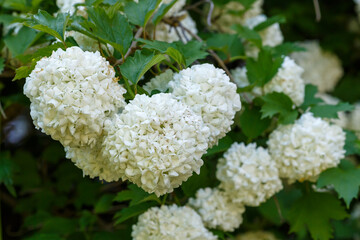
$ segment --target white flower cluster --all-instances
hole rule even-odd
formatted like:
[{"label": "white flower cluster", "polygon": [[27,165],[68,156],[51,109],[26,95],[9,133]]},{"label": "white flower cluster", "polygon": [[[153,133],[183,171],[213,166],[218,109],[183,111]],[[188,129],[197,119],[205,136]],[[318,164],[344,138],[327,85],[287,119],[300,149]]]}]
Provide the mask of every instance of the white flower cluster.
[{"label": "white flower cluster", "polygon": [[213,17],[214,21],[212,22],[213,26],[221,31],[228,33],[234,33],[235,31],[231,29],[231,25],[238,24],[243,25],[247,19],[254,17],[262,13],[263,0],[256,0],[248,10],[242,15],[233,12],[239,12],[244,10],[244,6],[240,2],[236,1],[232,1],[228,2],[225,6],[220,6],[222,7],[215,6],[213,13]]},{"label": "white flower cluster", "polygon": [[289,182],[309,180],[316,180],[319,174],[326,169],[337,166],[340,161],[344,156],[345,152],[343,148],[345,144],[345,134],[339,126],[330,124],[324,120],[313,116],[312,113],[305,113],[293,124],[280,126],[270,134],[268,144],[270,155],[277,164],[281,178],[288,178]]},{"label": "white flower cluster", "polygon": [[223,70],[216,68],[210,64],[203,64],[199,65],[195,65],[190,68],[185,69],[174,75],[174,79],[168,83],[172,93],[175,97],[183,102],[191,108],[195,113],[200,114],[205,124],[209,127],[210,131],[209,147],[217,144],[218,140],[223,137],[229,131],[232,124],[235,113],[241,109],[241,104],[239,95],[236,91],[236,85],[230,82],[230,80]]},{"label": "white flower cluster", "polygon": [[[282,43],[284,39],[281,31],[280,26],[278,23],[276,23],[260,31],[259,34],[262,40],[262,45],[264,46],[268,46],[273,47],[278,45]],[[251,18],[248,18],[245,22],[245,26],[251,29],[253,29],[258,25],[263,22],[267,20],[267,18],[265,15],[261,14]],[[249,56],[256,58],[258,54],[259,50],[256,46],[251,43],[248,43],[245,45],[246,55]]]},{"label": "white flower cluster", "polygon": [[235,240],[276,240],[278,239],[273,233],[264,231],[250,231],[252,232],[247,232],[243,234],[236,236]]},{"label": "white flower cluster", "polygon": [[[168,24],[164,22],[160,22],[156,27],[155,34],[155,39],[159,41],[163,41],[171,43],[172,42],[182,40],[182,41],[187,42],[191,40],[192,38],[191,34],[181,28],[180,26],[176,27],[171,26]],[[183,11],[173,15],[173,17],[178,17],[180,20],[180,25],[187,29],[192,33],[197,35],[197,30],[195,21],[192,19],[187,11]]]},{"label": "white flower cluster", "polygon": [[[56,0],[56,4],[58,7],[60,12],[67,13],[68,13],[71,15],[75,13],[76,9],[74,6],[76,4],[85,3],[85,0]],[[79,8],[80,11],[86,14],[85,8],[83,6]],[[82,13],[81,15],[83,15]]]},{"label": "white flower cluster", "polygon": [[82,169],[84,177],[87,174],[90,178],[94,178],[98,177],[100,180],[104,180],[108,182],[114,181],[118,181],[120,179],[120,175],[118,173],[116,164],[103,156],[103,149],[100,143],[91,148],[87,146],[79,148],[65,147],[66,157],[72,161],[78,168]]},{"label": "white flower cluster", "polygon": [[[337,119],[331,118],[333,119],[325,119],[332,123],[337,125],[343,128],[346,128],[348,125],[348,118],[345,112],[338,112],[338,117]],[[325,104],[334,105],[338,104],[340,100],[328,94],[324,93],[317,93],[315,96],[323,100]]]},{"label": "white flower cluster", "polygon": [[229,195],[230,193],[233,202],[242,203],[249,206],[258,206],[276,193],[282,189],[282,183],[279,177],[279,173],[276,164],[270,156],[267,150],[261,147],[256,147],[255,142],[246,146],[244,143],[234,143],[219,161],[217,167],[216,177],[220,180],[220,184],[219,188],[224,189]]},{"label": "white flower cluster", "polygon": [[161,92],[165,92],[169,89],[168,84],[172,79],[174,74],[172,70],[171,69],[167,69],[166,71],[157,76],[153,78],[143,86],[144,90],[145,90],[150,94],[153,90],[157,90]]},{"label": "white flower cluster", "polygon": [[132,236],[134,240],[186,240],[215,240],[218,238],[205,228],[201,219],[201,218],[194,210],[187,206],[179,207],[175,205],[168,206],[162,205],[164,206],[151,208],[139,216],[138,223],[132,226]]},{"label": "white flower cluster", "polygon": [[158,196],[172,191],[191,176],[195,172],[199,173],[201,167],[203,163],[201,157],[207,151],[208,143],[209,129],[203,123],[201,117],[193,112],[188,106],[173,98],[171,94],[161,93],[149,97],[145,95],[136,95],[134,99],[128,104],[120,115],[116,115],[114,120],[106,123],[105,129],[107,133],[103,143],[105,155],[112,161],[117,164],[119,174],[123,180],[128,179],[150,193],[154,192]]},{"label": "white flower cluster", "polygon": [[196,194],[196,198],[189,198],[189,205],[197,211],[200,215],[205,225],[210,228],[218,228],[225,231],[233,231],[240,226],[243,220],[242,217],[242,213],[246,210],[242,204],[232,202],[232,196],[226,194],[218,189],[204,188],[206,189],[199,189]]},{"label": "white flower cluster", "polygon": [[308,42],[303,42],[298,45],[306,49],[306,52],[296,52],[291,54],[291,58],[293,58],[297,64],[301,66],[304,70],[303,77],[305,83],[309,83],[317,86],[320,93],[334,90],[334,88],[343,75],[343,69],[341,65],[341,62],[337,56],[332,53],[322,50],[318,42],[314,41],[310,41]]},{"label": "white flower cluster", "polygon": [[[303,103],[305,94],[305,85],[304,81],[301,76],[303,69],[296,64],[293,60],[288,57],[285,57],[283,62],[277,73],[272,80],[264,85],[263,89],[256,87],[252,90],[255,95],[262,95],[262,93],[267,94],[273,92],[283,92],[291,98],[295,105],[299,106]],[[238,87],[245,87],[249,85],[249,82],[246,75],[246,68],[235,68],[232,72],[234,80]]]},{"label": "white flower cluster", "polygon": [[77,47],[70,47],[65,50],[59,49],[53,53],[49,58],[43,58],[37,62],[35,68],[27,78],[24,87],[24,93],[31,101],[31,113],[35,126],[56,140],[58,140],[65,146],[77,147],[90,145],[94,146],[102,132],[105,119],[126,105],[122,95],[127,91],[122,86],[117,83],[114,69],[99,53],[85,52]]}]

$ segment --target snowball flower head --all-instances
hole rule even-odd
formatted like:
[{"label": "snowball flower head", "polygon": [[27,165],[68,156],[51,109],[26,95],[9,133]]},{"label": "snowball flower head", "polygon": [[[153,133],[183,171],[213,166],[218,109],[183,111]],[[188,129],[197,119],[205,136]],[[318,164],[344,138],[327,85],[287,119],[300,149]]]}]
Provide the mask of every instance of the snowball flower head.
[{"label": "snowball flower head", "polygon": [[245,8],[240,2],[236,1],[232,1],[228,2],[225,6],[216,6],[215,4],[214,10],[212,16],[215,20],[212,23],[214,27],[224,32],[229,33],[235,33],[235,31],[231,29],[231,25],[238,24],[243,25],[247,19],[254,17],[262,13],[262,7],[264,0],[256,0],[252,5],[249,10],[246,11],[243,15],[239,15],[237,12],[243,11]]},{"label": "snowball flower head", "polygon": [[261,147],[257,148],[255,143],[252,143],[246,146],[244,143],[234,143],[219,161],[217,165],[217,169],[216,176],[221,182],[219,187],[225,190],[231,197],[233,202],[240,202],[250,206],[258,206],[276,193],[282,189],[282,185],[277,167],[275,163],[271,158],[267,150]]},{"label": "snowball flower head", "polygon": [[286,125],[281,125],[270,134],[268,142],[269,151],[271,156],[276,163],[281,177],[288,178],[289,182],[309,180],[311,181],[316,180],[319,174],[326,169],[337,166],[345,153],[344,147],[345,143],[345,134],[339,126],[335,125],[331,125],[326,121],[320,118],[315,117],[310,113],[304,113],[294,124]]},{"label": "snowball flower head", "polygon": [[168,89],[168,83],[172,80],[173,76],[173,71],[169,69],[166,70],[166,71],[157,76],[153,78],[143,86],[144,90],[145,90],[150,94],[153,90],[157,90],[161,92],[166,92]]},{"label": "snowball flower head", "polygon": [[[156,32],[155,39],[159,41],[163,41],[171,43],[172,42],[181,40],[185,42],[187,42],[192,39],[192,35],[187,32],[182,30],[181,27],[173,27],[168,24],[164,22],[160,22],[156,27]],[[187,11],[183,11],[178,13],[173,17],[178,17],[180,21],[179,21],[182,26],[189,30],[192,34],[197,34],[197,30],[195,21],[191,18]],[[180,34],[181,38],[180,40],[179,36]]]},{"label": "snowball flower head", "polygon": [[241,104],[239,94],[236,93],[236,85],[230,82],[229,78],[222,69],[219,69],[210,64],[202,64],[200,65],[195,65],[190,68],[185,69],[174,75],[174,79],[168,84],[174,96],[189,106],[193,111],[201,116],[203,120],[210,130],[209,147],[217,144],[218,140],[226,135],[233,123],[234,114],[241,109]]},{"label": "snowball flower head", "polygon": [[242,204],[232,202],[232,195],[231,197],[218,189],[204,188],[206,189],[199,189],[196,194],[196,198],[189,198],[189,205],[199,213],[205,225],[210,228],[218,228],[224,231],[233,231],[241,225],[242,221],[242,213],[246,210]]},{"label": "snowball flower head", "polygon": [[[264,85],[263,90],[259,87],[253,88],[252,92],[256,95],[262,95],[262,93],[267,94],[273,92],[282,92],[289,96],[295,104],[298,106],[302,104],[304,100],[305,92],[305,85],[304,81],[301,76],[303,69],[299,66],[291,59],[289,57],[285,57],[283,62],[277,73],[271,81]],[[242,88],[248,86],[249,82],[246,74],[247,70],[244,66],[243,68],[237,68],[232,71],[233,76],[234,80],[238,87]]]},{"label": "snowball flower head", "polygon": [[320,93],[321,92],[333,91],[336,85],[343,75],[343,70],[341,62],[337,56],[327,51],[322,50],[318,42],[314,41],[307,42],[303,42],[298,45],[306,49],[306,52],[296,52],[291,54],[291,58],[293,58],[297,64],[301,66],[304,70],[303,76],[305,83],[309,83],[317,86]]},{"label": "snowball flower head", "polygon": [[273,233],[264,231],[253,231],[251,232],[247,232],[243,234],[238,235],[235,239],[238,240],[276,240],[278,239]]},{"label": "snowball flower head", "polygon": [[[74,5],[77,4],[85,3],[85,0],[56,0],[56,4],[58,7],[60,12],[67,13],[69,13],[71,16],[76,10],[76,9]],[[83,12],[85,12],[85,8],[83,7],[78,8]]]},{"label": "snowball flower head", "polygon": [[191,176],[194,172],[199,173],[201,167],[203,163],[201,157],[206,151],[208,146],[207,141],[209,134],[209,130],[204,124],[200,116],[194,113],[189,107],[175,99],[170,94],[160,93],[149,97],[145,95],[136,95],[134,99],[128,104],[120,115],[116,115],[113,121],[109,121],[105,124],[108,135],[104,141],[105,150],[110,160],[116,163],[124,181],[128,179],[150,193],[154,192],[158,196],[172,191]]},{"label": "snowball flower head", "polygon": [[102,133],[104,123],[105,119],[126,105],[122,95],[127,91],[122,86],[117,83],[114,69],[99,53],[85,52],[77,47],[70,47],[65,51],[61,49],[55,50],[49,58],[45,57],[38,61],[35,68],[27,78],[24,87],[24,93],[31,101],[30,109],[32,118],[36,127],[42,129],[43,132],[51,136],[53,139],[58,140],[65,146],[77,147],[90,145],[91,147],[95,145],[98,138]]},{"label": "snowball flower head", "polygon": [[103,156],[101,143],[97,143],[93,148],[88,146],[77,148],[65,147],[66,157],[72,161],[78,168],[82,169],[84,177],[87,174],[90,178],[94,178],[98,177],[100,180],[104,180],[108,182],[114,181],[118,181],[120,178],[120,176],[116,170],[116,165],[107,158]]},{"label": "snowball flower head", "polygon": [[[284,39],[281,31],[279,23],[276,23],[258,32],[262,40],[262,45],[264,46],[268,46],[273,47],[278,45],[282,43]],[[258,25],[263,22],[267,20],[267,18],[265,15],[261,14],[251,18],[248,18],[245,22],[245,26],[251,29],[253,29]],[[246,55],[249,56],[256,58],[258,54],[259,50],[256,46],[251,43],[248,43],[245,45]]]},{"label": "snowball flower head", "polygon": [[174,205],[168,206],[164,205],[160,207],[153,207],[149,209],[144,213],[139,216],[137,224],[132,226],[132,236],[134,240],[186,240],[215,240],[218,238],[205,228],[200,216],[192,209],[186,206],[181,207]]}]

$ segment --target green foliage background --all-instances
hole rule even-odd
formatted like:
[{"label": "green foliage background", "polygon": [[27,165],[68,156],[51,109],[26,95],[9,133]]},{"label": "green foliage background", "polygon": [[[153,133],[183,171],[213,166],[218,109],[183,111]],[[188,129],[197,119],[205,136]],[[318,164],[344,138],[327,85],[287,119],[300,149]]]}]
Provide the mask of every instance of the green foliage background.
[{"label": "green foliage background", "polygon": [[[131,225],[137,222],[136,216],[152,206],[175,203],[182,206],[200,187],[215,187],[218,183],[215,177],[216,162],[233,142],[255,142],[261,146],[265,145],[268,131],[274,123],[271,118],[276,115],[281,123],[292,123],[298,116],[298,110],[293,110],[290,98],[283,94],[269,94],[261,98],[252,108],[244,104],[245,113],[236,117],[234,129],[203,157],[205,163],[199,175],[195,175],[172,193],[158,198],[145,192],[134,185],[126,182],[107,183],[83,177],[82,172],[69,160],[65,159],[63,147],[49,137],[35,130],[29,117],[29,100],[22,94],[23,78],[28,75],[37,60],[64,44],[60,43],[42,49],[29,57],[23,55],[26,49],[35,43],[45,42],[57,35],[63,41],[63,24],[70,20],[67,16],[57,16],[56,20],[50,15],[58,10],[53,1],[0,0],[1,8],[0,22],[7,24],[5,15],[15,11],[37,13],[37,9],[43,9],[50,13],[39,12],[36,18],[24,24],[33,28],[24,28],[18,33],[21,37],[2,36],[0,43],[0,48],[7,46],[16,58],[27,64],[18,70],[15,78],[22,79],[13,83],[14,71],[2,57],[0,64],[0,69],[5,68],[0,77],[1,103],[7,117],[1,120],[2,135],[0,167],[2,233],[4,239],[64,239],[85,240],[130,239]],[[333,184],[335,191],[323,193],[314,192],[309,183],[305,182],[289,186],[258,208],[247,208],[244,221],[238,232],[230,234],[215,230],[221,240],[240,232],[262,229],[272,231],[281,239],[331,239],[352,239],[355,232],[360,232],[360,219],[349,218],[349,214],[359,201],[352,199],[357,197],[360,184],[359,155],[359,142],[353,132],[348,132],[346,149],[355,164],[343,159],[339,168],[331,169],[323,173],[317,183],[318,188]],[[322,47],[336,53],[341,59],[345,74],[333,94],[344,101],[352,103],[360,100],[360,28],[353,1],[320,1],[321,19],[318,23],[315,19],[313,1],[307,0],[286,1],[278,0],[265,0],[264,10],[268,16],[283,16],[287,22],[280,25],[286,41],[293,42],[318,38]],[[188,66],[196,60],[215,62],[206,54],[204,48],[215,50],[223,59],[230,55],[229,69],[243,65],[244,50],[240,42],[241,37],[260,45],[257,36],[239,27],[238,35],[214,34],[204,31],[199,34],[205,41],[205,46],[195,40],[185,45],[180,43],[166,44],[142,40],[143,48],[127,59],[120,69],[125,81],[138,83],[142,75],[153,66],[164,60],[163,53],[171,57],[169,66],[176,63],[180,68]],[[73,28],[87,35],[97,37],[103,42],[112,44],[117,51],[117,59],[121,58],[130,46],[133,36],[132,25],[144,26],[149,19],[153,1],[148,1],[140,10],[130,4],[125,9],[130,23],[119,13],[89,7],[89,15],[93,15],[92,22],[84,24],[76,18],[72,24]],[[281,60],[279,53],[292,50],[294,45],[284,45],[282,49],[262,50],[263,57],[256,61],[248,60],[247,65],[255,73],[262,61],[266,62],[267,69],[263,75],[249,76],[249,80],[263,85],[271,79]],[[313,97],[316,89],[307,85],[304,107],[313,106],[312,111],[319,116],[328,117],[340,110],[352,110],[348,105],[324,110],[315,107],[318,101]],[[4,126],[17,120],[26,122],[28,126],[23,142],[8,145],[9,132]],[[205,29],[203,18],[200,14],[190,11],[193,18],[197,21],[198,29]],[[125,25],[116,36],[129,36],[125,38],[114,37],[107,30],[116,25]],[[116,7],[116,1],[107,0],[102,2]],[[86,1],[90,5],[102,1]],[[197,1],[188,1],[189,6]],[[92,26],[105,26],[100,29]],[[131,69],[136,65],[142,68]],[[139,87],[134,92],[143,90]],[[34,28],[44,32],[36,32]],[[68,45],[74,44],[69,40]],[[203,11],[206,15],[206,6]]]}]

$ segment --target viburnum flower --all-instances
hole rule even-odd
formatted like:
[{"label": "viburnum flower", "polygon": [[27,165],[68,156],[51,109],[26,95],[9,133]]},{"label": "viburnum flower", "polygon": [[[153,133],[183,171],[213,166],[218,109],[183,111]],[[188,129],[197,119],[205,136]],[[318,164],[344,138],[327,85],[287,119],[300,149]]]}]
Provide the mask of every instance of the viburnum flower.
[{"label": "viburnum flower", "polygon": [[236,91],[236,85],[230,82],[229,78],[222,69],[215,68],[212,64],[202,64],[200,65],[195,65],[190,68],[185,69],[174,75],[173,80],[169,82],[170,90],[175,97],[190,107],[193,111],[201,116],[204,122],[210,129],[209,147],[217,144],[218,140],[226,135],[233,123],[234,114],[241,109],[241,104],[239,95]]},{"label": "viburnum flower", "polygon": [[114,181],[118,181],[121,177],[117,171],[117,165],[113,162],[109,161],[109,159],[103,156],[103,149],[100,142],[93,147],[88,146],[76,148],[69,147],[65,147],[66,157],[72,161],[78,168],[82,169],[84,177],[87,174],[90,178],[94,178],[98,177],[100,180],[104,180],[108,182]]},{"label": "viburnum flower", "polygon": [[307,50],[304,52],[295,52],[291,54],[291,58],[293,58],[298,65],[304,69],[303,78],[305,83],[309,83],[317,86],[320,93],[321,92],[326,92],[334,90],[336,85],[343,75],[343,70],[340,59],[337,56],[330,52],[322,50],[318,42],[316,41],[309,41],[298,44]]},{"label": "viburnum flower", "polygon": [[[273,47],[278,45],[282,43],[284,39],[281,31],[280,26],[278,23],[276,23],[258,32],[262,40],[262,45],[264,46],[268,46]],[[253,29],[258,25],[263,22],[264,22],[268,19],[265,15],[261,14],[247,19],[246,20],[244,25],[249,28]],[[259,50],[253,43],[246,43],[245,45],[246,55],[249,56],[256,58],[258,54]]]},{"label": "viburnum flower", "polygon": [[228,195],[218,189],[204,188],[206,189],[199,189],[196,194],[196,198],[189,198],[189,205],[199,213],[205,225],[210,228],[218,228],[224,231],[233,231],[240,226],[243,220],[242,215],[245,210],[244,206],[240,203],[236,203],[232,202],[232,195]]},{"label": "viburnum flower", "polygon": [[169,88],[168,84],[172,79],[174,74],[172,70],[168,69],[166,71],[157,76],[156,76],[153,78],[143,86],[144,90],[145,90],[150,94],[153,90],[157,90],[161,92],[166,92]]},{"label": "viburnum flower", "polygon": [[[67,13],[71,14],[70,15],[74,14],[76,10],[75,5],[76,4],[85,3],[85,0],[56,0],[56,4],[58,7],[60,12]],[[81,13],[80,15],[87,15],[87,14],[84,7],[82,6],[78,9],[82,12]]]},{"label": "viburnum flower", "polygon": [[61,49],[55,50],[50,57],[45,57],[38,61],[35,68],[27,78],[24,87],[24,94],[30,99],[31,103],[30,107],[33,120],[36,127],[52,137],[53,139],[58,140],[65,146],[75,147],[88,146],[93,147],[102,133],[105,119],[118,111],[125,106],[123,95],[126,91],[117,81],[113,67],[102,57],[99,52],[85,52],[77,47],[70,47],[65,51]]},{"label": "viburnum flower", "polygon": [[241,3],[237,1],[232,1],[228,2],[225,6],[217,6],[215,5],[212,17],[215,21],[212,21],[212,27],[226,33],[235,33],[235,31],[231,29],[231,25],[238,24],[243,25],[247,19],[254,17],[262,13],[262,7],[264,0],[256,0],[248,10],[244,14],[240,15],[239,12],[245,9]]},{"label": "viburnum flower", "polygon": [[[299,66],[291,59],[289,57],[285,57],[283,62],[277,73],[271,81],[266,84],[262,89],[258,87],[253,88],[252,92],[256,95],[262,95],[262,93],[267,94],[273,92],[282,92],[289,96],[295,104],[298,106],[302,104],[304,100],[305,92],[305,85],[304,81],[301,76],[303,69]],[[234,80],[238,87],[242,88],[248,86],[249,82],[246,74],[247,70],[244,66],[243,68],[237,68],[232,71],[233,76]]]},{"label": "viburnum flower", "polygon": [[120,115],[116,115],[112,121],[107,121],[106,126],[107,136],[104,140],[104,151],[109,159],[118,165],[119,171],[123,180],[128,179],[150,193],[154,192],[157,196],[171,192],[195,172],[199,174],[200,168],[203,163],[201,157],[206,151],[208,146],[207,142],[209,135],[209,129],[204,124],[200,116],[194,113],[188,106],[173,98],[171,94],[161,93],[149,97],[145,95],[136,95],[134,99],[128,104]]},{"label": "viburnum flower", "polygon": [[287,178],[291,183],[297,180],[301,181],[308,180],[312,181],[317,179],[318,175],[323,171],[329,168],[337,166],[345,153],[344,147],[345,143],[345,134],[339,126],[335,125],[331,125],[326,121],[320,118],[314,117],[312,113],[304,113],[294,124],[286,125],[281,125],[270,134],[268,142],[269,151],[271,156],[278,166],[280,177]]},{"label": "viburnum flower", "polygon": [[278,239],[273,233],[264,231],[250,231],[252,232],[247,232],[236,236],[235,240],[278,240]]},{"label": "viburnum flower", "polygon": [[256,147],[256,143],[252,143],[246,146],[244,143],[234,143],[225,153],[223,158],[219,159],[217,166],[216,177],[220,180],[220,184],[219,188],[224,189],[231,197],[233,202],[238,202],[250,206],[258,206],[276,193],[282,189],[282,183],[279,177],[279,173],[276,164],[270,156],[267,150],[261,147]]},{"label": "viburnum flower", "polygon": [[[171,43],[172,42],[182,40],[183,42],[187,42],[191,40],[192,39],[192,35],[186,31],[181,28],[180,26],[176,27],[174,27],[164,22],[160,22],[156,27],[155,39],[159,41],[163,41]],[[182,11],[172,16],[180,19],[179,24],[181,24],[184,28],[188,29],[191,33],[196,34],[198,33],[195,21],[192,19],[187,11]],[[154,29],[152,29],[151,35],[153,35],[153,33]]]},{"label": "viburnum flower", "polygon": [[215,240],[218,238],[205,228],[200,216],[192,209],[186,206],[180,207],[176,205],[166,206],[165,204],[160,207],[153,207],[149,209],[144,213],[139,216],[137,224],[133,225],[131,234],[134,240],[199,240]]}]

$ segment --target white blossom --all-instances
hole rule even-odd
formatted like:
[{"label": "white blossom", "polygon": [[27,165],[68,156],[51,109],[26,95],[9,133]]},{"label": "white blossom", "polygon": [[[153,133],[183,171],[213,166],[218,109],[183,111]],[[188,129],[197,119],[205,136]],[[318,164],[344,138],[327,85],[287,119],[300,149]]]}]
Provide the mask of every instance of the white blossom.
[{"label": "white blossom", "polygon": [[143,86],[144,90],[145,90],[149,93],[150,93],[154,90],[157,90],[161,92],[166,92],[169,88],[168,84],[172,79],[174,74],[172,70],[168,69],[166,71],[157,76],[153,78]]},{"label": "white blossom", "polygon": [[233,231],[240,226],[243,220],[242,215],[245,210],[244,206],[240,203],[236,203],[232,202],[232,197],[226,194],[218,189],[204,188],[206,189],[199,189],[196,194],[196,198],[189,198],[189,205],[199,213],[206,227],[213,228],[218,228],[224,231]]},{"label": "white blossom", "polygon": [[[276,23],[258,32],[262,40],[262,45],[264,46],[268,46],[273,47],[278,45],[282,43],[284,39],[281,31],[279,23]],[[251,18],[248,18],[245,22],[245,26],[251,29],[253,29],[258,25],[263,22],[267,20],[267,18],[265,15],[261,14]],[[256,58],[258,54],[259,50],[253,43],[252,43],[247,42],[245,45],[246,56],[250,56]]]},{"label": "white blossom", "polygon": [[170,89],[175,97],[191,107],[191,108],[195,113],[200,114],[203,120],[210,130],[210,134],[209,145],[210,147],[216,144],[220,138],[224,137],[231,127],[235,113],[241,109],[241,104],[239,95],[236,91],[236,85],[230,82],[230,80],[223,70],[216,68],[210,64],[202,64],[200,65],[195,65],[190,68],[185,69],[174,75],[174,79],[169,84]]},{"label": "white blossom", "polygon": [[218,160],[216,176],[220,181],[220,188],[224,189],[232,198],[232,202],[239,202],[249,206],[258,206],[276,193],[282,189],[282,183],[279,177],[279,173],[276,164],[269,154],[267,150],[261,147],[256,147],[256,143],[252,143],[246,146],[244,143],[234,143],[227,151],[224,155],[224,157]]},{"label": "white blossom", "polygon": [[[185,42],[189,42],[192,38],[191,34],[190,34],[181,28],[180,26],[176,27],[171,26],[165,22],[161,22],[156,26],[156,30],[155,39],[159,41],[163,41],[171,43],[172,42],[181,40]],[[196,34],[198,33],[195,22],[190,16],[187,11],[183,11],[178,13],[173,17],[179,17],[180,21],[180,24],[191,32],[191,33]],[[149,34],[153,35],[153,32]],[[179,36],[180,34],[181,38],[180,40]]]},{"label": "white blossom", "polygon": [[164,205],[160,207],[153,207],[149,209],[144,213],[140,215],[137,224],[132,226],[132,236],[134,240],[199,240],[215,240],[218,238],[205,228],[200,216],[192,209],[186,206],[181,207],[174,205],[168,206]]},{"label": "white blossom", "polygon": [[120,115],[116,115],[113,120],[106,123],[107,136],[104,141],[105,152],[110,160],[116,163],[123,180],[128,179],[150,193],[154,192],[158,196],[172,191],[191,176],[195,171],[198,175],[203,162],[201,158],[206,151],[208,146],[207,142],[209,134],[209,130],[204,124],[200,116],[196,114],[187,106],[166,93],[160,93],[149,97],[145,95],[136,95],[134,99],[128,104]]},{"label": "white blossom", "polygon": [[65,147],[66,157],[72,161],[78,168],[82,169],[84,177],[86,174],[91,178],[99,177],[100,180],[104,180],[108,182],[114,181],[118,181],[121,177],[116,170],[116,164],[112,162],[107,158],[103,156],[102,148],[101,143],[97,143],[94,147],[84,146],[86,147],[75,148],[69,147]]},{"label": "white blossom", "polygon": [[[338,112],[338,117],[337,119],[333,118],[331,119],[326,119],[326,120],[343,128],[346,128],[348,125],[348,118],[346,113],[342,111],[343,112]],[[323,100],[325,104],[334,105],[338,104],[340,100],[328,94],[324,93],[318,93],[314,96]]]},{"label": "white blossom", "polygon": [[339,126],[330,124],[324,120],[313,116],[312,113],[304,113],[294,124],[286,125],[281,125],[270,134],[268,142],[269,151],[271,156],[277,164],[281,178],[288,178],[289,182],[309,180],[311,181],[316,180],[319,174],[326,169],[337,166],[345,153],[344,147],[345,143],[345,134]]},{"label": "white blossom", "polygon": [[[60,12],[64,13],[68,13],[71,15],[75,13],[76,11],[75,4],[80,4],[85,3],[85,0],[56,0],[56,4],[58,7]],[[81,12],[80,15],[87,15],[86,10],[85,12],[85,7],[81,6],[78,10]]]},{"label": "white blossom", "polygon": [[114,69],[99,53],[85,52],[77,47],[70,47],[65,51],[61,49],[55,50],[50,57],[45,57],[38,61],[35,68],[27,78],[24,87],[24,93],[31,101],[30,110],[35,126],[56,140],[58,140],[65,146],[77,147],[90,145],[92,148],[96,143],[98,138],[102,133],[105,119],[126,105],[122,95],[127,91],[122,86],[118,84]]},{"label": "white blossom", "polygon": [[224,6],[217,6],[215,5],[212,17],[214,19],[212,22],[213,27],[212,27],[227,33],[235,33],[235,31],[231,29],[231,25],[238,24],[243,25],[247,19],[254,17],[262,13],[262,7],[264,0],[256,0],[248,10],[244,14],[240,15],[239,12],[244,10],[244,6],[240,2],[236,1],[231,1]]},{"label": "white blossom", "polygon": [[291,54],[291,58],[293,58],[297,64],[303,68],[304,72],[302,76],[305,82],[315,85],[318,87],[319,92],[326,92],[334,90],[336,85],[343,75],[343,70],[340,59],[337,56],[330,52],[322,50],[318,42],[314,41],[309,41],[298,44],[307,50],[304,52],[296,52]]},{"label": "white blossom", "polygon": [[264,231],[252,231],[248,232],[245,233],[241,234],[240,234],[236,236],[235,240],[278,240],[278,239],[273,233]]},{"label": "white blossom", "polygon": [[[291,98],[295,105],[299,106],[303,103],[305,94],[305,85],[304,81],[301,76],[303,69],[296,64],[293,60],[288,57],[285,57],[283,62],[277,73],[270,82],[264,85],[263,90],[259,87],[253,88],[252,93],[258,95],[267,94],[273,92],[281,92],[287,95]],[[243,68],[237,68],[232,71],[233,76],[234,80],[238,87],[245,87],[249,85],[249,82],[246,74],[247,70],[244,66]]]}]

